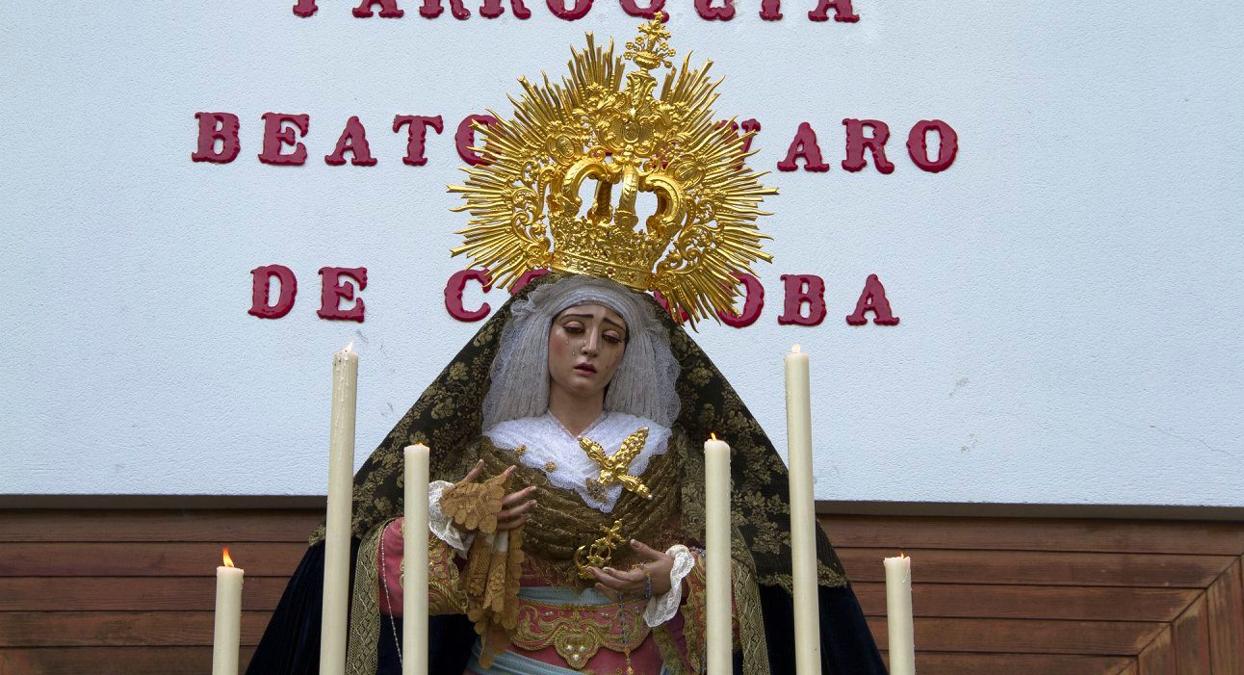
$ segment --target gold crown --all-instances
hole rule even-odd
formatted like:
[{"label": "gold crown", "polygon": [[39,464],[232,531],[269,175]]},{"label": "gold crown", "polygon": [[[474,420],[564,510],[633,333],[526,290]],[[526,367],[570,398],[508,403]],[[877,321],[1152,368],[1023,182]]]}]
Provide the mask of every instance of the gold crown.
[{"label": "gold crown", "polygon": [[[491,272],[495,283],[508,286],[527,270],[545,268],[609,278],[637,290],[661,292],[675,318],[684,310],[692,322],[721,310],[731,311],[738,286],[737,273],[750,273],[751,262],[772,259],[759,245],[766,237],[755,226],[761,200],[777,191],[760,184],[761,174],[744,167],[746,137],[712,116],[717,84],[707,76],[711,61],[693,70],[687,57],[680,68],[671,68],[668,34],[660,15],[641,27],[620,58],[612,46],[598,47],[589,33],[585,51],[572,50],[569,76],[554,85],[545,74],[539,86],[521,77],[522,97],[509,99],[515,108],[514,118],[479,127],[485,164],[465,168],[466,184],[448,189],[464,196],[465,204],[454,209],[472,214],[461,246],[452,250],[453,255],[465,253]],[[640,193],[652,193],[655,207],[638,230]],[[663,65],[668,69],[659,98],[653,95],[657,82],[649,71]],[[639,67],[624,74],[624,59]]]}]

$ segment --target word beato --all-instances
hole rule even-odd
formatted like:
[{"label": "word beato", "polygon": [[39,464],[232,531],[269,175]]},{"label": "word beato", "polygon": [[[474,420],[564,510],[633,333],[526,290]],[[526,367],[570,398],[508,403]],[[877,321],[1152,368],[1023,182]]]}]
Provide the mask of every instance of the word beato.
[{"label": "word beato", "polygon": [[[262,114],[263,128],[259,161],[271,165],[304,165],[308,159],[308,150],[302,140],[309,135],[310,115],[267,112]],[[850,172],[862,171],[869,163],[865,153],[871,154],[873,167],[882,174],[891,174],[896,167],[887,156],[886,145],[891,135],[888,123],[875,119],[845,118],[842,122],[844,129],[845,155],[840,166]],[[906,148],[912,163],[922,171],[936,173],[947,169],[954,161],[958,148],[958,135],[945,121],[934,119],[916,121],[907,134]],[[241,151],[240,121],[237,115],[229,112],[197,112],[198,132],[196,149],[191,155],[192,161],[219,164],[233,163]],[[371,152],[366,129],[358,116],[352,116],[346,122],[331,152],[322,158],[326,165],[339,166],[349,163],[354,166],[375,166],[379,161]],[[443,116],[399,115],[394,116],[391,127],[393,132],[407,134],[406,154],[401,158],[404,164],[418,167],[428,163],[425,153],[428,129],[439,135],[445,130]],[[800,159],[806,172],[824,172],[830,170],[815,131],[807,121],[800,123],[783,159],[775,167],[781,171],[797,171]],[[497,123],[496,117],[484,114],[470,114],[455,126],[454,143],[458,156],[472,167],[489,161],[476,151],[476,131],[483,126]],[[748,119],[738,123],[722,123],[723,133],[745,133],[744,148],[747,152],[762,126],[756,119]],[[938,137],[936,155],[930,158],[928,140],[931,135]]]}]

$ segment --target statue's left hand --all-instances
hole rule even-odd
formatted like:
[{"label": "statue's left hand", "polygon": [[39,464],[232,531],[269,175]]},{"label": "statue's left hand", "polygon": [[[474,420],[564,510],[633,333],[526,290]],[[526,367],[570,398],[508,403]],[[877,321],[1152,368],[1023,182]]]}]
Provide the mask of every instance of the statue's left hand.
[{"label": "statue's left hand", "polygon": [[596,589],[607,596],[615,599],[621,595],[636,596],[645,596],[650,584],[651,596],[663,595],[670,590],[670,575],[674,562],[673,556],[653,549],[642,542],[632,539],[630,543],[632,548],[645,562],[634,565],[630,570],[620,570],[609,567],[600,568],[594,567],[587,568],[597,580]]}]

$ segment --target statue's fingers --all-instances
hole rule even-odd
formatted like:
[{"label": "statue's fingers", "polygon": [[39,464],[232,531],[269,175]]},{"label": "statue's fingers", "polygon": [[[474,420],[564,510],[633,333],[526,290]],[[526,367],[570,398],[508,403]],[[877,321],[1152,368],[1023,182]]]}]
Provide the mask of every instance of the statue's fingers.
[{"label": "statue's fingers", "polygon": [[598,585],[603,584],[608,587],[615,590],[621,590],[620,586],[625,583],[613,577],[600,568],[594,567],[587,567],[588,571],[596,578],[599,583]]},{"label": "statue's fingers", "polygon": [[533,485],[511,493],[502,499],[502,507],[511,507],[529,498],[534,492],[537,487]]},{"label": "statue's fingers", "polygon": [[610,600],[616,603],[619,599],[619,592],[609,588],[601,583],[595,584],[595,589]]},{"label": "statue's fingers", "polygon": [[612,577],[625,583],[628,587],[633,586],[645,578],[645,572],[641,565],[639,568],[627,571],[622,571],[609,567],[603,568],[604,572]]},{"label": "statue's fingers", "polygon": [[475,481],[479,476],[482,471],[485,462],[481,459],[475,465],[459,483],[469,483]]},{"label": "statue's fingers", "polygon": [[633,538],[630,542],[633,549],[641,556],[650,560],[662,560],[667,555],[663,552],[655,550],[643,542]]},{"label": "statue's fingers", "polygon": [[519,517],[530,511],[536,504],[536,500],[528,500],[520,505],[500,511],[497,516],[499,521],[508,521]]},{"label": "statue's fingers", "polygon": [[503,522],[499,521],[497,527],[497,531],[505,531],[517,529],[526,523],[529,517],[528,515],[523,515],[510,521]]}]

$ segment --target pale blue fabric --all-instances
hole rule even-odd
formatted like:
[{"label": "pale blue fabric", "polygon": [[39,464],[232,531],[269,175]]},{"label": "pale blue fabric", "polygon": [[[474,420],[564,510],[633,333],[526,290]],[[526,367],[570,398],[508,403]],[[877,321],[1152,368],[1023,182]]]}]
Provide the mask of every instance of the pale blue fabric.
[{"label": "pale blue fabric", "polygon": [[590,587],[579,593],[568,587],[537,586],[539,587],[522,587],[519,591],[519,597],[536,602],[567,604],[583,606],[596,606],[615,603],[595,589]]},{"label": "pale blue fabric", "polygon": [[472,649],[472,654],[468,666],[469,672],[481,675],[576,675],[579,671],[559,667],[507,651],[496,654],[492,667],[485,670],[479,662],[481,651],[480,641],[477,639]]}]

